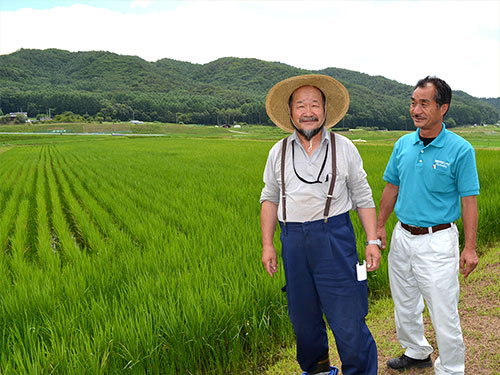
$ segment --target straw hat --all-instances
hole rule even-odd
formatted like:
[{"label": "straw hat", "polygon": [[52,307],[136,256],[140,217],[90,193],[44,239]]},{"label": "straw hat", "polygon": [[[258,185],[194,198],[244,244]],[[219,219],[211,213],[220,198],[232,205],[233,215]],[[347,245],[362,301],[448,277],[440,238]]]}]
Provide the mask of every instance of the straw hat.
[{"label": "straw hat", "polygon": [[317,74],[309,74],[288,78],[274,85],[270,90],[266,98],[266,111],[270,118],[277,126],[286,131],[293,132],[295,129],[290,120],[289,103],[290,97],[295,90],[303,86],[313,86],[321,90],[325,96],[326,100],[326,117],[324,125],[328,129],[336,124],[343,118],[347,111],[349,106],[349,95],[347,90],[341,83],[329,76]]}]

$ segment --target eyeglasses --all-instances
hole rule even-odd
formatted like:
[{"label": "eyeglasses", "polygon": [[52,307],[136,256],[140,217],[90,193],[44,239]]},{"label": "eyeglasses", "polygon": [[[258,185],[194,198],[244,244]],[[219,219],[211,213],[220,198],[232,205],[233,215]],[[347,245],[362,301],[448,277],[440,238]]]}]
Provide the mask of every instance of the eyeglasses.
[{"label": "eyeglasses", "polygon": [[324,181],[320,181],[320,177],[324,169],[326,163],[328,152],[328,142],[327,144],[324,159],[319,173],[316,180],[314,181],[308,181],[303,178],[297,173],[294,160],[294,148],[295,140],[293,140],[292,143],[292,163],[295,174],[299,180],[305,183],[310,184],[314,184],[319,183],[328,182],[328,175],[326,176],[326,180]]}]

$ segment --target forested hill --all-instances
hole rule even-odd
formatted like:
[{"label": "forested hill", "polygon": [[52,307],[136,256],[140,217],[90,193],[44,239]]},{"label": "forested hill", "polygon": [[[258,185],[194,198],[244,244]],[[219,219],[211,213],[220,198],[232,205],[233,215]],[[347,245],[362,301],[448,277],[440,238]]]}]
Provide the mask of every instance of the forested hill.
[{"label": "forested hill", "polygon": [[[205,64],[194,64],[165,58],[156,62],[148,62],[138,57],[119,55],[107,52],[71,52],[53,49],[43,50],[31,50],[23,49],[11,54],[0,56],[0,108],[4,113],[26,110],[31,117],[49,112],[52,116],[70,111],[90,120],[136,120],[209,124],[241,122],[271,124],[265,112],[265,97],[269,89],[278,81],[297,74],[316,73],[327,74],[341,81],[348,88],[351,98],[350,109],[341,125],[346,127],[369,126],[391,129],[412,128],[408,110],[412,87],[385,78],[337,68],[328,68],[318,71],[310,71],[275,62],[227,57]],[[451,126],[478,123],[496,123],[500,118],[500,98],[480,99],[456,90],[446,122]]]}]

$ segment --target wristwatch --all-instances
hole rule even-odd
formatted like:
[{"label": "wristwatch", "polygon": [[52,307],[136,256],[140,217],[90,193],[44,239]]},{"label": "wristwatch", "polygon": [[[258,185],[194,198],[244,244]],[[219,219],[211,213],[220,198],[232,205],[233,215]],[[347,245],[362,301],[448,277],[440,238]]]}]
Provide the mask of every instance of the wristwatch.
[{"label": "wristwatch", "polygon": [[371,245],[377,245],[380,249],[382,245],[382,244],[380,239],[375,239],[377,240],[370,240],[366,241],[366,246]]}]

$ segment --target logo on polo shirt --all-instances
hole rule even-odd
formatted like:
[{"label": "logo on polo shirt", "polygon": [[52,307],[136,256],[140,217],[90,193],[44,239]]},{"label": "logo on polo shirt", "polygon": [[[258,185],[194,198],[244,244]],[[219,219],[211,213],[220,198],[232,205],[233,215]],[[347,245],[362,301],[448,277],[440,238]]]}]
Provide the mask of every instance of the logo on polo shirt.
[{"label": "logo on polo shirt", "polygon": [[433,164],[433,169],[442,170],[448,170],[450,163],[444,161],[438,160],[436,159]]}]

